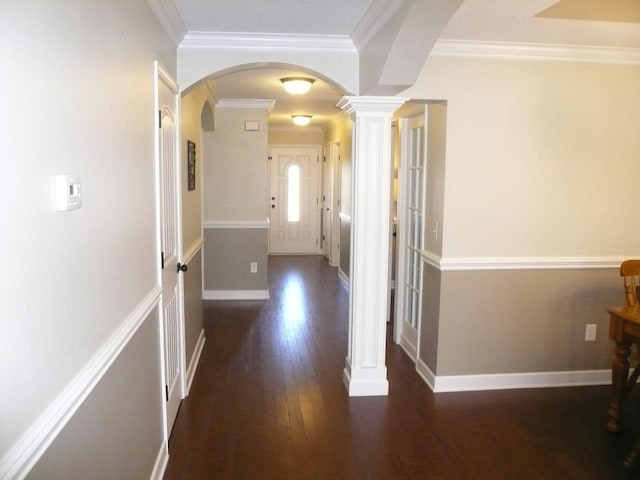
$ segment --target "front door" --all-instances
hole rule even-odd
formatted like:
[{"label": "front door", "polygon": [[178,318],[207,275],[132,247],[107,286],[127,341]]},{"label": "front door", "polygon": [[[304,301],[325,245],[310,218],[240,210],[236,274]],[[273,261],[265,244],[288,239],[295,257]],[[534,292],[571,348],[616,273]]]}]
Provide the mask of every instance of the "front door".
[{"label": "front door", "polygon": [[318,196],[318,178],[320,147],[270,147],[270,182],[271,192],[269,202],[270,211],[269,248],[271,254],[320,254],[319,237],[319,214],[321,206]]},{"label": "front door", "polygon": [[160,217],[160,231],[162,282],[162,308],[165,391],[168,439],[183,395],[183,377],[184,367],[182,315],[182,292],[178,269],[181,252],[179,197],[180,192],[179,188],[176,115],[177,109],[177,91],[174,81],[165,73],[158,68],[158,130]]}]

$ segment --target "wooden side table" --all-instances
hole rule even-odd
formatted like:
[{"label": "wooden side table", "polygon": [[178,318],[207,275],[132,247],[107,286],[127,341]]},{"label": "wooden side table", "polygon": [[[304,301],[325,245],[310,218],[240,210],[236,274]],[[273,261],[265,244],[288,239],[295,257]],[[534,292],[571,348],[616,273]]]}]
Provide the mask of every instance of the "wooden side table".
[{"label": "wooden side table", "polygon": [[607,427],[609,431],[616,432],[620,431],[619,420],[619,412],[625,397],[629,368],[628,358],[631,351],[631,345],[640,341],[640,305],[615,307],[608,310],[610,317],[610,326],[609,333],[610,337],[616,344],[614,351],[615,355],[612,362],[612,387],[609,407],[607,411],[608,418]]}]

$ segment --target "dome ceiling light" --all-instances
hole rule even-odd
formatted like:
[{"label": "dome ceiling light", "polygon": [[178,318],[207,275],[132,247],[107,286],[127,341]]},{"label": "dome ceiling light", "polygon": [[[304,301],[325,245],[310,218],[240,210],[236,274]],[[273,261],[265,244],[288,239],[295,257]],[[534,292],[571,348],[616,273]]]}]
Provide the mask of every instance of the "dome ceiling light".
[{"label": "dome ceiling light", "polygon": [[307,93],[315,80],[310,78],[298,77],[288,77],[280,79],[280,80],[285,90],[290,94],[299,95]]},{"label": "dome ceiling light", "polygon": [[312,116],[310,115],[292,115],[292,120],[295,125],[301,126],[305,126],[309,124],[311,120]]}]

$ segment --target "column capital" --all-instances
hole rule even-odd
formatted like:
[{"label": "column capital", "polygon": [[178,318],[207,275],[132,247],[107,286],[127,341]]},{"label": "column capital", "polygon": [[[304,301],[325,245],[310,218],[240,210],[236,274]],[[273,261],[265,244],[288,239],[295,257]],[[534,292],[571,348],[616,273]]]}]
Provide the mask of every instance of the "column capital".
[{"label": "column capital", "polygon": [[378,116],[379,115],[390,116],[402,105],[410,99],[405,97],[387,96],[345,96],[340,99],[337,105],[340,108],[347,114],[353,117],[362,113]]}]

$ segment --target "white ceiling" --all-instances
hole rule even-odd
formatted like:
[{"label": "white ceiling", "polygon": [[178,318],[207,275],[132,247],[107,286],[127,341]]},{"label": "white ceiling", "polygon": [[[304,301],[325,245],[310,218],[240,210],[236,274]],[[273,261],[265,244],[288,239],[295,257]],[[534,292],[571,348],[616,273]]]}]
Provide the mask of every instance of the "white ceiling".
[{"label": "white ceiling", "polygon": [[372,0],[175,0],[188,31],[227,32],[278,33],[285,34],[334,35],[344,35],[349,36],[372,2]]},{"label": "white ceiling", "polygon": [[[465,0],[440,36],[440,40],[450,40],[567,45],[640,49],[640,0]],[[328,35],[347,38],[362,32],[358,25],[369,9],[373,9],[382,2],[402,2],[402,0],[174,0],[188,32],[284,34],[297,35]],[[311,125],[322,125],[339,111],[335,106],[342,94],[321,79],[317,79],[308,95],[294,97],[284,93],[278,79],[300,73],[292,70],[270,68],[232,73],[215,79],[215,87],[220,99],[275,99],[275,106],[270,118],[270,125],[291,126],[290,116],[295,113],[311,114],[314,118]]]}]

